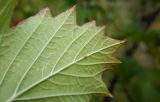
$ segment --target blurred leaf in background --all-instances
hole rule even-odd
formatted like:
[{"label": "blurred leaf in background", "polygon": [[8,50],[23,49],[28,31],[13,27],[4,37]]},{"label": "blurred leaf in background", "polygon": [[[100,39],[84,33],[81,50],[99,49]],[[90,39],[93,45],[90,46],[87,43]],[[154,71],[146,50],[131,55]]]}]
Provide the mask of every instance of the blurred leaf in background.
[{"label": "blurred leaf in background", "polygon": [[16,4],[16,0],[7,0],[3,1],[5,0],[0,0],[0,19],[1,17],[0,22],[0,34],[1,34],[7,30],[5,29],[8,29],[10,25],[10,21],[12,14],[12,12]]}]

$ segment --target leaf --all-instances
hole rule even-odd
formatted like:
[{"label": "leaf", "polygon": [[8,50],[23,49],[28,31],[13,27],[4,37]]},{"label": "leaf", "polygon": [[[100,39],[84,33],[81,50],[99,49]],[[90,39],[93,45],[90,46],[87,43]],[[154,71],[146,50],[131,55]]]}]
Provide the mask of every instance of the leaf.
[{"label": "leaf", "polygon": [[111,55],[115,52],[115,50],[124,42],[120,41],[114,40],[108,37],[103,37],[104,31],[104,27],[96,27],[94,22],[88,23],[82,26],[77,26],[76,23],[75,6],[73,8],[53,18],[52,18],[49,9],[44,9],[34,16],[24,21],[11,31],[8,33],[3,35],[2,42],[0,46],[0,98],[0,102],[18,101],[45,102],[43,101],[52,102],[88,102],[93,94],[103,94],[111,96],[101,78],[103,70],[110,69],[112,64],[118,63],[120,62]]},{"label": "leaf", "polygon": [[10,23],[10,21],[13,9],[15,7],[16,3],[17,0],[0,0],[0,34],[4,33],[7,28],[8,30]]}]

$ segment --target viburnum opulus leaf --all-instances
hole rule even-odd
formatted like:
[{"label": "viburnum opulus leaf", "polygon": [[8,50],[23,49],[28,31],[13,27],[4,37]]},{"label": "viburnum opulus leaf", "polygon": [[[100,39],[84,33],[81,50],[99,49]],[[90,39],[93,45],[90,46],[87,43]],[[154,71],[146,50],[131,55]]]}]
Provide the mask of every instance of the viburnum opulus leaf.
[{"label": "viburnum opulus leaf", "polygon": [[75,6],[73,8],[53,18],[50,13],[48,8],[42,10],[36,15],[27,19],[5,34],[3,34],[2,40],[0,44],[0,102],[8,102],[12,101],[19,102],[17,101],[24,102],[77,102],[89,102],[89,101],[93,94],[103,94],[111,96],[102,80],[102,72],[105,70],[110,69],[113,64],[120,63],[117,59],[113,57],[113,53],[119,48],[123,41],[118,41],[105,36],[104,35],[104,27],[97,27],[94,22],[90,22],[79,27],[76,23]]}]

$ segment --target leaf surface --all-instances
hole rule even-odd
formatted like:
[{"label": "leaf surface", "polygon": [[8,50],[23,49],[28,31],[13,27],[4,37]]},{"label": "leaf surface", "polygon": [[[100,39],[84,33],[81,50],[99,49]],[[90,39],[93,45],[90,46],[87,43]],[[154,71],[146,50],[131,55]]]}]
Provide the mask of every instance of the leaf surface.
[{"label": "leaf surface", "polygon": [[117,50],[123,41],[118,41],[104,36],[104,27],[96,27],[95,23],[91,22],[81,26],[76,25],[75,6],[73,8],[53,18],[50,13],[49,9],[45,9],[41,10],[38,14],[24,21],[11,31],[3,35],[2,39],[2,43],[0,45],[0,98],[0,102],[20,101],[35,102],[88,102],[93,94],[103,94],[111,96],[102,80],[102,72],[107,69],[110,69],[112,65],[120,62],[115,58],[113,57],[113,53]]}]

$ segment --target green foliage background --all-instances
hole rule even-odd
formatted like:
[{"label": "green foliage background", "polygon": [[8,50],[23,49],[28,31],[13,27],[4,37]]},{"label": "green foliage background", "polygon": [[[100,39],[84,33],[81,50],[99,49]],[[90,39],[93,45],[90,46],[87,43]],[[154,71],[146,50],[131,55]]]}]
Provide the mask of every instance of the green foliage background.
[{"label": "green foliage background", "polygon": [[119,51],[119,57],[123,63],[119,65],[113,70],[105,73],[104,76],[104,80],[108,86],[114,97],[113,98],[103,97],[99,98],[95,97],[92,102],[159,102],[160,98],[160,64],[160,0],[19,0],[13,14],[12,18],[12,22],[11,26],[15,26],[24,19],[25,19],[37,13],[41,9],[48,6],[51,10],[53,15],[56,15],[65,10],[72,7],[73,5],[77,5],[77,21],[79,25],[83,24],[89,21],[95,20],[99,26],[106,25],[106,33],[107,35],[117,39],[126,39],[127,41],[126,45],[121,49]]}]

